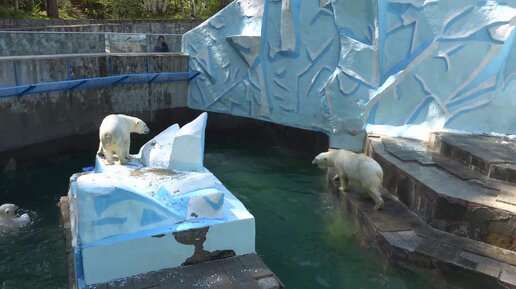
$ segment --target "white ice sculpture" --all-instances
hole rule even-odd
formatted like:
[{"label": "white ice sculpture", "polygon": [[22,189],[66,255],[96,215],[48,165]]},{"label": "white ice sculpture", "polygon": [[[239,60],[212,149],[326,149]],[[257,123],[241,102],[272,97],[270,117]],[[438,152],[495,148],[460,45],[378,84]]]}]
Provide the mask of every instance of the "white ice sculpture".
[{"label": "white ice sculpture", "polygon": [[201,171],[203,170],[204,147],[204,135],[207,119],[207,113],[204,112],[193,121],[183,126],[175,136],[173,143],[171,158],[171,162],[169,168],[174,170]]},{"label": "white ice sculpture", "polygon": [[[203,113],[193,121],[180,128],[176,123],[142,146],[139,154],[124,165],[106,165],[97,157],[95,172],[72,175],[69,194],[72,234],[76,265],[83,269],[76,271],[78,288],[157,270],[188,264],[196,253],[216,259],[218,253],[240,255],[254,252],[254,218],[214,175],[203,166],[204,138],[207,114]],[[207,236],[201,250],[192,243],[185,243],[182,237],[202,231]]]},{"label": "white ice sculpture", "polygon": [[140,150],[139,154],[142,161],[145,166],[159,168],[164,168],[182,171],[203,171],[204,143],[204,133],[207,120],[207,113],[203,113],[191,122],[185,125],[181,128],[176,124],[170,127],[145,144]]}]

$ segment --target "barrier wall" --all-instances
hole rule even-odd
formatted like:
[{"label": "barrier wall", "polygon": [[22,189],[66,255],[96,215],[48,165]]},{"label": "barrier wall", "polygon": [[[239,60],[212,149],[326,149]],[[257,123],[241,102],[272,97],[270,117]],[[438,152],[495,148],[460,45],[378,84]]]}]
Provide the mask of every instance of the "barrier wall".
[{"label": "barrier wall", "polygon": [[181,53],[181,34],[156,34],[112,33],[58,32],[34,32],[0,31],[0,56],[41,55],[66,54],[97,53],[107,53],[105,52],[118,53],[153,52],[159,35],[163,35],[169,47],[169,52],[177,53]]},{"label": "barrier wall", "polygon": [[[92,89],[83,89],[0,98],[0,152],[74,135],[83,135],[97,132],[101,121],[107,115],[113,113],[122,113],[137,116],[148,122],[154,121],[156,117],[162,117],[159,113],[186,106],[187,80],[163,83],[143,84],[125,84]],[[119,55],[103,54],[65,55],[42,57],[13,57],[0,59],[0,87],[64,80],[150,72],[187,72],[187,56],[176,54],[149,54],[131,54]]]}]

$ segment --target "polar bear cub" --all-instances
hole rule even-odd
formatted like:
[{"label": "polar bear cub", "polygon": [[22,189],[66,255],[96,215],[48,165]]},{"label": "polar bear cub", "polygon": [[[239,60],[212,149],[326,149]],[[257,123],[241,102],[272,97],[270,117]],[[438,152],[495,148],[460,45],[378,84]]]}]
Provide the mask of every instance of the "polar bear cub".
[{"label": "polar bear cub", "polygon": [[97,154],[100,156],[104,156],[106,160],[106,164],[114,164],[113,155],[116,154],[121,164],[126,164],[129,157],[130,147],[130,133],[147,134],[150,130],[143,121],[137,118],[121,114],[112,114],[105,117],[102,122],[99,129],[99,134],[100,142]]},{"label": "polar bear cub", "polygon": [[374,160],[363,154],[358,154],[342,149],[319,153],[311,163],[323,168],[327,168],[334,167],[337,172],[337,177],[339,178],[340,182],[339,190],[344,191],[347,189],[348,184],[356,188],[363,194],[370,197],[375,203],[374,209],[380,209],[384,207],[384,202],[381,196],[381,190],[383,179],[383,171],[380,165]]},{"label": "polar bear cub", "polygon": [[21,227],[29,223],[30,221],[30,217],[25,213],[19,216],[17,214],[18,207],[16,205],[12,204],[4,204],[0,206],[0,226],[9,227]]}]

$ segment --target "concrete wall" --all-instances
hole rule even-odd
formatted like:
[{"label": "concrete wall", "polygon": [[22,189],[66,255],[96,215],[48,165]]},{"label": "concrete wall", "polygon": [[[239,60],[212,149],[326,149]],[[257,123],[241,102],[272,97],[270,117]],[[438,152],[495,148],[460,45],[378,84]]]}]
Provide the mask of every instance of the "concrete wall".
[{"label": "concrete wall", "polygon": [[30,84],[42,82],[50,82],[84,78],[103,77],[112,75],[138,73],[167,72],[184,72],[188,71],[187,62],[188,56],[180,54],[146,53],[116,54],[97,53],[99,54],[92,54],[54,55],[44,56],[32,56],[0,57],[0,87]]},{"label": "concrete wall", "polygon": [[[158,112],[186,106],[187,84],[184,80],[178,82],[146,84],[120,85],[98,89],[81,89],[70,91],[28,95],[19,97],[0,98],[0,153],[14,149],[74,135],[83,135],[97,132],[101,121],[107,114],[116,113],[131,114],[151,123],[160,116]],[[19,73],[18,84],[28,84],[40,82],[105,76],[115,74],[155,72],[187,72],[187,56],[172,54],[153,54],[115,55],[97,54],[95,55],[77,55],[46,57],[25,57],[0,59],[0,86],[14,85],[16,81],[13,71],[15,62]]]},{"label": "concrete wall", "polygon": [[[0,31],[0,56],[35,55],[70,54],[82,53],[127,52],[153,52],[157,39],[160,34],[108,33],[72,32],[32,32]],[[171,52],[181,53],[181,34],[163,34]]]},{"label": "concrete wall", "polygon": [[107,32],[130,33],[161,34],[183,34],[200,24],[200,20],[189,19],[183,20],[93,20],[22,20],[0,19],[0,30],[7,30],[30,31],[57,31],[80,32]]}]

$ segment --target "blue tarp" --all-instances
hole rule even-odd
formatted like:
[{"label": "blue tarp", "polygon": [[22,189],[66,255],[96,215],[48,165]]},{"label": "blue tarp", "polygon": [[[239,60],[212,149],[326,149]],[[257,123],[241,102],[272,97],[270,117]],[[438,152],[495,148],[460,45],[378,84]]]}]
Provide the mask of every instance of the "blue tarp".
[{"label": "blue tarp", "polygon": [[28,85],[23,85],[0,88],[0,98],[16,96],[21,96],[27,94],[44,93],[78,89],[104,87],[125,84],[152,83],[157,83],[179,81],[187,81],[195,77],[200,73],[196,72],[162,72],[160,73],[129,74],[109,76],[107,77],[89,78],[73,80],[39,83]]}]

